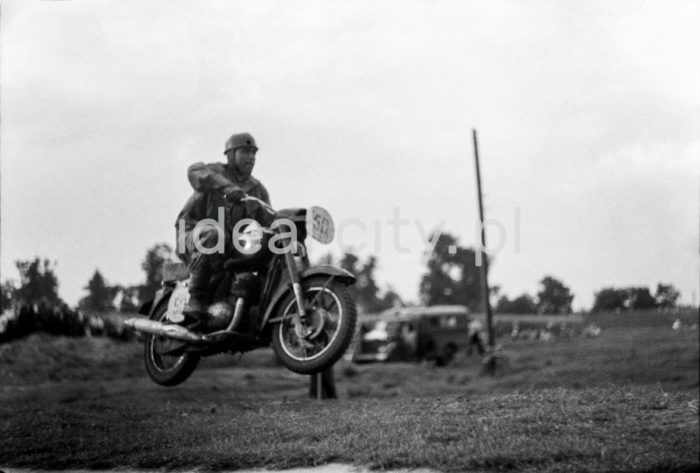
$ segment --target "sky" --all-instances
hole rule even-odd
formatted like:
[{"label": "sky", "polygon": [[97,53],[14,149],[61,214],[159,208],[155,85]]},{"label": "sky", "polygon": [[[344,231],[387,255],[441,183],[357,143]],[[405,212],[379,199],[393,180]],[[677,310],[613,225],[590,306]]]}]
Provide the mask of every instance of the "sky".
[{"label": "sky", "polygon": [[377,279],[383,288],[391,287],[407,301],[417,301],[430,232],[436,229],[454,234],[465,247],[478,242],[478,211],[471,129],[477,129],[489,247],[494,251],[489,281],[509,297],[536,292],[544,275],[557,277],[573,290],[575,309],[589,308],[601,287],[651,286],[663,281],[679,287],[683,304],[698,303],[700,269],[700,2],[691,1],[457,1],[423,0],[330,2],[322,1],[0,1],[0,278],[18,280],[14,261],[38,256],[55,260],[61,298],[75,305],[96,268],[112,283],[137,284],[145,278],[141,266],[147,248],[159,242],[175,243],[175,218],[191,192],[185,171],[192,162],[223,162],[223,145],[232,132],[252,132],[260,148],[254,175],[268,187],[275,208],[322,206],[334,216],[338,238],[330,245],[311,244],[312,258],[353,246],[363,259],[372,254],[378,257]]}]

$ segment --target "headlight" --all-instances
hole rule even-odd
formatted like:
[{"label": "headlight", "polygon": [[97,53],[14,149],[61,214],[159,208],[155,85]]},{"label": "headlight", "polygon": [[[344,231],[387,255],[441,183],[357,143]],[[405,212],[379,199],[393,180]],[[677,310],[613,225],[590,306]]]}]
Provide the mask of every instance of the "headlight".
[{"label": "headlight", "polygon": [[245,228],[237,237],[238,243],[243,253],[249,254],[254,251],[254,249],[260,247],[263,237],[263,232],[261,227],[257,222],[253,222],[245,227]]}]

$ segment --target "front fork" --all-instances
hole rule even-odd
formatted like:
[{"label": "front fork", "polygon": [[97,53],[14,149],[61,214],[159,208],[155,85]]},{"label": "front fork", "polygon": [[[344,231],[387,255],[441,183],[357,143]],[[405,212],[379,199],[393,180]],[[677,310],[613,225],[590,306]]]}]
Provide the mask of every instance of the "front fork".
[{"label": "front fork", "polygon": [[293,251],[287,251],[285,254],[285,261],[288,271],[290,282],[295,299],[297,303],[298,310],[292,316],[296,336],[302,341],[306,336],[302,320],[306,315],[304,297],[294,253]]}]

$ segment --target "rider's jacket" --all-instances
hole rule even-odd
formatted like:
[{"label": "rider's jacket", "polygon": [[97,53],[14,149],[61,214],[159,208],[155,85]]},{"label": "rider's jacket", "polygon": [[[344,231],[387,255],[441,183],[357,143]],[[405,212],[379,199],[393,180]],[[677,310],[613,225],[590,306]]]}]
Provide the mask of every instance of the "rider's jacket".
[{"label": "rider's jacket", "polygon": [[227,209],[225,226],[228,233],[238,220],[245,217],[255,218],[246,208],[245,204],[232,205],[224,200],[224,195],[238,189],[242,190],[247,194],[270,204],[269,193],[260,181],[251,176],[242,180],[238,178],[222,163],[213,163],[207,164],[199,162],[190,166],[187,173],[189,181],[195,191],[188,200],[178,216],[175,225],[178,229],[180,220],[184,220],[186,232],[190,232],[199,221],[206,218],[217,219],[219,207]]}]

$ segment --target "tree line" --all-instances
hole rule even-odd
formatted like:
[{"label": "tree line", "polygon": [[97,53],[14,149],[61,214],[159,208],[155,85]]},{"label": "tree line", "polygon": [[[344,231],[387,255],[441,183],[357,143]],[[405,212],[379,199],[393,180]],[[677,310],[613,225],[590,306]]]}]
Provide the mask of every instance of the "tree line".
[{"label": "tree line", "polygon": [[[476,252],[474,248],[461,246],[456,237],[448,233],[441,233],[429,258],[418,289],[419,302],[424,305],[455,304],[465,305],[474,312],[484,311],[481,268],[476,265]],[[125,312],[134,314],[142,304],[149,301],[160,286],[163,265],[172,259],[173,249],[166,243],[159,243],[147,249],[141,268],[146,278],[139,284],[127,286],[109,283],[97,268],[84,288],[87,294],[78,302],[78,309],[87,313]],[[1,308],[33,304],[41,304],[49,307],[66,306],[58,295],[58,280],[54,272],[55,263],[38,257],[33,260],[15,262],[20,276],[18,285],[8,280],[3,282],[0,297]],[[400,307],[407,304],[391,287],[381,288],[374,277],[379,260],[373,255],[363,260],[350,250],[337,259],[328,253],[317,261],[321,264],[336,264],[354,274],[357,279],[354,289],[359,310],[363,313],[375,313],[393,307]],[[490,298],[497,300],[493,308],[496,313],[529,314],[568,314],[572,312],[573,292],[561,281],[550,274],[539,280],[539,289],[535,297],[526,293],[512,299],[500,294],[500,286],[491,287]],[[632,309],[676,308],[680,293],[673,285],[659,283],[654,294],[647,287],[603,288],[595,294],[592,311],[622,311]],[[493,257],[489,257],[489,264],[493,264]]]},{"label": "tree line", "polygon": [[[118,284],[109,284],[100,271],[96,269],[84,288],[87,294],[78,303],[77,308],[87,313],[102,313],[116,311],[128,313],[135,313],[141,305],[152,299],[155,292],[161,285],[162,264],[171,260],[172,249],[168,244],[160,243],[148,249],[141,267],[145,273],[145,280],[139,284],[126,286]],[[4,310],[13,307],[31,306],[46,307],[67,307],[66,303],[58,296],[59,283],[55,271],[56,262],[37,257],[32,260],[20,260],[15,263],[19,276],[18,284],[8,279],[3,282],[0,297],[0,308]]]},{"label": "tree line", "polygon": [[161,285],[163,264],[172,260],[172,249],[167,243],[159,243],[148,249],[141,267],[145,274],[145,281],[140,284],[128,286],[117,285],[109,285],[97,268],[85,288],[87,295],[79,301],[78,308],[84,311],[100,313],[115,311],[127,313],[137,312],[140,306],[153,299],[153,295]]},{"label": "tree line", "polygon": [[[444,233],[439,236],[433,252],[430,256],[427,265],[427,271],[422,277],[419,290],[421,301],[425,305],[448,304],[461,304],[476,312],[484,311],[481,268],[476,265],[476,249],[460,246],[457,238],[449,233]],[[540,282],[541,288],[536,299],[526,293],[512,300],[502,294],[499,298],[500,286],[490,287],[490,299],[498,298],[493,311],[498,313],[533,314],[567,314],[572,312],[572,303],[574,296],[565,284],[552,276],[545,276]],[[494,256],[487,256],[489,265],[493,264]]]},{"label": "tree line", "polygon": [[[419,290],[421,302],[426,305],[447,304],[462,304],[477,312],[484,310],[481,268],[476,266],[476,250],[459,245],[456,237],[448,233],[443,233],[439,237],[434,250],[428,261],[427,270],[422,277]],[[490,287],[490,299],[497,299],[493,310],[497,313],[524,314],[568,314],[572,312],[572,303],[575,296],[569,287],[562,281],[551,275],[546,275],[539,282],[539,290],[535,296],[525,293],[511,299],[504,295],[500,295],[500,286]],[[636,309],[671,309],[677,307],[680,293],[673,285],[658,283],[653,295],[648,287],[606,287],[595,293],[592,312],[611,311],[622,311]],[[493,264],[493,256],[488,256],[488,265]]]}]

